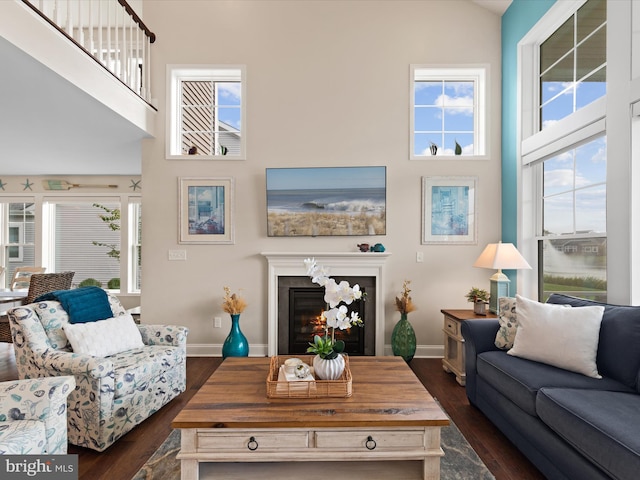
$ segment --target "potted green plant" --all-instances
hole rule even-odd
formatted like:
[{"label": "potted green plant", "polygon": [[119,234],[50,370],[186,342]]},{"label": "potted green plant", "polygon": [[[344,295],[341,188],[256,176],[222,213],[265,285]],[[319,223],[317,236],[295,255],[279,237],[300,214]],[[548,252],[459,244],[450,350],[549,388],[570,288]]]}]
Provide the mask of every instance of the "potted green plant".
[{"label": "potted green plant", "polygon": [[489,302],[490,294],[486,290],[474,287],[473,286],[466,295],[468,302],[472,302],[474,305],[474,313],[481,315],[486,315],[486,306]]}]

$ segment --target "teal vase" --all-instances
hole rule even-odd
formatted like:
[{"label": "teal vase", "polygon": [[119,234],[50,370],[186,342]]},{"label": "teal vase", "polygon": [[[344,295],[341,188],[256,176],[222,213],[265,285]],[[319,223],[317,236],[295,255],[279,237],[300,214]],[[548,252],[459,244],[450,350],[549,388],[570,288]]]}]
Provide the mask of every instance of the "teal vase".
[{"label": "teal vase", "polygon": [[402,313],[400,319],[395,326],[392,333],[391,342],[392,348],[394,355],[403,357],[404,360],[408,363],[413,359],[416,349],[416,339],[415,332],[411,324],[408,320],[406,313]]},{"label": "teal vase", "polygon": [[247,339],[242,332],[239,324],[240,314],[231,314],[232,323],[230,332],[223,345],[222,352],[223,358],[232,357],[247,357],[249,353],[249,344]]}]

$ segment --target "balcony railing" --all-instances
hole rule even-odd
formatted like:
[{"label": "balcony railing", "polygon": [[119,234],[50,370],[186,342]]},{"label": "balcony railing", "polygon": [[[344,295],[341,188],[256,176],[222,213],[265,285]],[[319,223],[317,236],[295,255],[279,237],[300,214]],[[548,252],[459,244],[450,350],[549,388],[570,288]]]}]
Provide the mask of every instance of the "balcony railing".
[{"label": "balcony railing", "polygon": [[102,65],[123,83],[148,103],[151,99],[150,68],[150,46],[155,40],[155,36],[142,21],[125,0],[22,0],[74,43]]}]

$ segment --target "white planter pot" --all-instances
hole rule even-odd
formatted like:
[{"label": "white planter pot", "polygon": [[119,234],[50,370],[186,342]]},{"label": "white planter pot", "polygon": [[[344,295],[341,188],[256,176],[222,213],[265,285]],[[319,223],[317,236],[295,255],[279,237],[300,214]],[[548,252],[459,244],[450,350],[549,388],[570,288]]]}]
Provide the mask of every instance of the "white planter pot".
[{"label": "white planter pot", "polygon": [[345,362],[343,356],[339,355],[334,359],[329,360],[323,359],[320,356],[316,355],[313,360],[313,364],[316,377],[322,380],[336,380],[340,378],[345,368]]}]

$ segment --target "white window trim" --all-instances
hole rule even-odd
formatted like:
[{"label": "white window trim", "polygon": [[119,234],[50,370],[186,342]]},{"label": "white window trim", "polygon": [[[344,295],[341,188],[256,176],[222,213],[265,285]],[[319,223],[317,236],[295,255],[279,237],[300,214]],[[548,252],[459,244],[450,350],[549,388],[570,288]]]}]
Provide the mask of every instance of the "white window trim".
[{"label": "white window trim", "polygon": [[[490,136],[488,117],[490,73],[490,68],[488,64],[461,65],[451,66],[420,64],[410,64],[410,83],[409,87],[410,109],[410,126],[409,130],[410,144],[409,156],[410,160],[488,160],[490,156],[489,147],[489,140]],[[474,149],[476,153],[472,155],[418,155],[414,154],[415,146],[414,136],[415,126],[415,105],[414,82],[418,80],[465,80],[474,82],[474,111],[478,113],[474,118]],[[430,70],[428,72],[420,70]]]},{"label": "white window trim", "polygon": [[562,122],[539,131],[539,46],[588,0],[567,0],[553,5],[542,18],[519,42],[517,63],[518,81],[517,105],[519,122],[517,128],[518,182],[518,210],[521,214],[521,220],[518,224],[518,248],[532,266],[532,270],[518,271],[518,284],[523,295],[533,298],[538,298],[538,277],[539,273],[538,250],[539,230],[542,223],[542,213],[538,196],[542,189],[542,161],[557,154],[562,150],[574,148],[606,132],[606,96],[597,100],[566,117]]},{"label": "white window trim", "polygon": [[[166,106],[167,113],[166,124],[167,128],[165,150],[166,160],[246,160],[246,139],[247,135],[246,94],[246,65],[167,65],[166,74],[167,83]],[[181,143],[179,130],[180,108],[180,83],[185,80],[198,81],[238,81],[238,72],[240,72],[241,94],[241,118],[240,155],[189,155],[172,153],[177,145]]]},{"label": "white window trim", "polygon": [[[7,247],[13,247],[18,246],[18,257],[12,257],[7,254],[7,262],[23,262],[23,243],[20,241],[14,244],[7,242]],[[18,237],[20,239],[24,238],[24,227],[22,223],[14,222],[9,222],[8,225],[9,229],[14,228],[18,228],[19,232]]]}]

